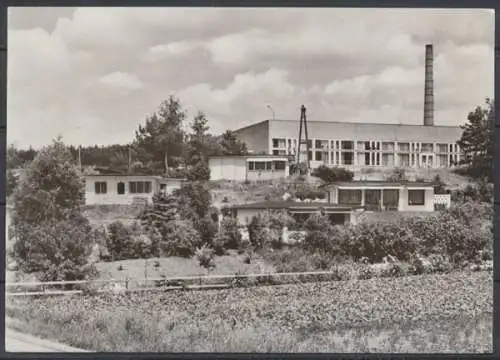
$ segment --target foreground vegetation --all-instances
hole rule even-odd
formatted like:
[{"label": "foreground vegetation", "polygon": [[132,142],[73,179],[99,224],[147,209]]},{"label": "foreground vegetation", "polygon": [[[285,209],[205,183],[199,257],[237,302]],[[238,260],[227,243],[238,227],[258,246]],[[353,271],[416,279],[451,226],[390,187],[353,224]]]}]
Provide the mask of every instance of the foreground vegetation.
[{"label": "foreground vegetation", "polygon": [[412,276],[395,279],[377,279],[211,291],[138,294],[103,294],[96,296],[59,297],[35,299],[9,299],[6,308],[6,315],[16,320],[17,329],[82,348],[100,351],[161,351],[298,352],[302,351],[347,352],[353,351],[406,352],[487,352],[492,350],[492,272]]}]

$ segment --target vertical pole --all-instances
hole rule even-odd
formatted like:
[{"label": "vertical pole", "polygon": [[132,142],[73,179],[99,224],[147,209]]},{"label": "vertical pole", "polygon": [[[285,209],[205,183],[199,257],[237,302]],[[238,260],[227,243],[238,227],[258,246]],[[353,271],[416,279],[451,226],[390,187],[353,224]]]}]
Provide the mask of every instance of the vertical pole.
[{"label": "vertical pole", "polygon": [[306,113],[306,109],[304,105],[302,105],[301,109],[303,121],[304,122],[305,142],[306,140],[306,149],[307,155],[306,153],[307,159],[307,173],[311,172],[310,171],[310,165],[309,154],[310,150],[308,133],[307,122]]},{"label": "vertical pole", "polygon": [[82,171],[82,166],[81,151],[81,145],[79,145],[78,152],[78,160],[80,171]]}]

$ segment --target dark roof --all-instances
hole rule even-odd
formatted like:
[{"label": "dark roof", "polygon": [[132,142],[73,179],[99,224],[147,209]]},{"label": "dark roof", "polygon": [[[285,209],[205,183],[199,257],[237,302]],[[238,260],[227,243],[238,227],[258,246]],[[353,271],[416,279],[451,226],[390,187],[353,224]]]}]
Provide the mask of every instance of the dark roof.
[{"label": "dark roof", "polygon": [[370,186],[381,187],[431,187],[434,185],[429,182],[405,182],[383,181],[372,181],[366,180],[368,181],[360,181],[340,182],[324,185],[327,187],[366,187]]},{"label": "dark roof", "polygon": [[216,158],[246,158],[250,157],[255,158],[280,158],[287,159],[291,156],[289,155],[280,155],[262,154],[249,154],[245,155],[228,155],[214,156],[210,156],[209,159]]},{"label": "dark roof", "polygon": [[[424,127],[424,124],[412,124],[390,123],[383,123],[371,122],[373,123],[365,122],[344,122],[340,121],[318,120],[311,120],[307,119],[308,124],[314,123],[319,124],[323,124],[327,123],[331,124],[354,125],[382,126],[405,127]],[[248,128],[258,124],[274,122],[283,122],[300,123],[300,119],[268,119],[260,121],[245,126],[232,131],[234,132]],[[460,129],[460,126],[448,125],[434,125],[431,127],[439,128],[456,129]]]},{"label": "dark roof", "polygon": [[239,209],[294,209],[298,208],[305,209],[309,208],[313,209],[324,208],[332,208],[342,210],[347,210],[349,211],[356,208],[362,208],[359,206],[349,206],[333,204],[326,202],[307,202],[285,201],[265,201],[261,202],[249,203],[247,204],[233,205],[232,208]]},{"label": "dark roof", "polygon": [[136,173],[132,174],[122,173],[87,173],[83,175],[86,176],[94,176],[96,177],[101,176],[105,177],[106,176],[110,176],[129,177],[147,177],[158,178],[162,178],[162,177],[158,175],[146,174],[140,174]]}]

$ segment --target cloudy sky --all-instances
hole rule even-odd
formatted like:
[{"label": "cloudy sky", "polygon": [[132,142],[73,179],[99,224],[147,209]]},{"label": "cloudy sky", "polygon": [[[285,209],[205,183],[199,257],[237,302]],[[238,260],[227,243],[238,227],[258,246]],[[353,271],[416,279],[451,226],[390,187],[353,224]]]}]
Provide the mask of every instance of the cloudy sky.
[{"label": "cloudy sky", "polygon": [[494,94],[494,14],[492,10],[448,10],[301,9],[127,8],[10,8],[8,43],[8,142],[23,147],[30,145],[39,147],[61,134],[66,142],[76,144],[105,144],[130,142],[139,123],[172,93],[180,99],[190,119],[200,110],[206,113],[214,133],[272,118],[271,105],[277,119],[299,119],[301,103],[307,106],[309,120],[421,124],[423,115],[424,58],[425,44],[433,42],[435,57],[435,125],[456,125],[464,122],[468,112]]}]

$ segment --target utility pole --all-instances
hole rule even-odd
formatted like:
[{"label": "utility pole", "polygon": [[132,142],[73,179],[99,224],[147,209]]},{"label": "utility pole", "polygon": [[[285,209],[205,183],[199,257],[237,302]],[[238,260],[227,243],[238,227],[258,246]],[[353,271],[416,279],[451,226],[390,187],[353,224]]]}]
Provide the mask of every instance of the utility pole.
[{"label": "utility pole", "polygon": [[78,160],[80,171],[84,170],[83,169],[82,166],[81,151],[81,145],[79,145],[78,152]]},{"label": "utility pole", "polygon": [[[301,171],[300,170],[301,158],[301,152],[302,144],[306,144],[306,153],[307,175],[310,171],[310,167],[309,154],[310,150],[307,124],[306,109],[304,105],[301,105],[301,111],[300,122],[299,133],[297,155],[296,166],[297,164],[297,172]],[[302,136],[302,129],[304,126],[304,133],[305,137],[303,141]]]}]

